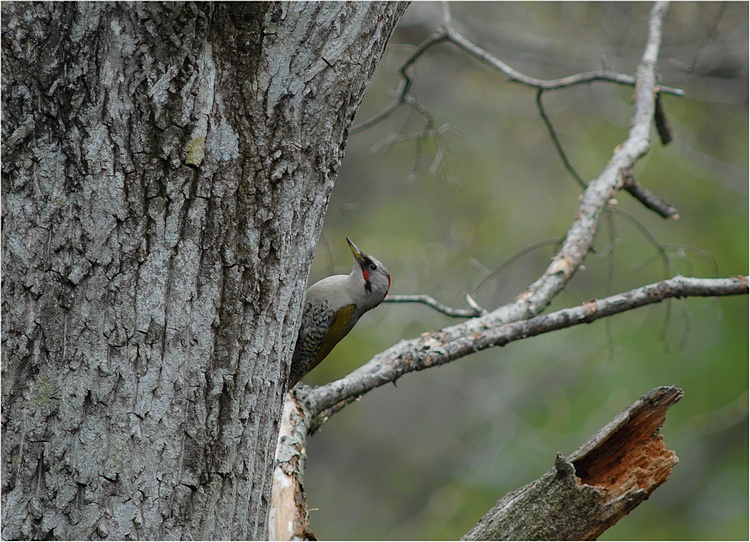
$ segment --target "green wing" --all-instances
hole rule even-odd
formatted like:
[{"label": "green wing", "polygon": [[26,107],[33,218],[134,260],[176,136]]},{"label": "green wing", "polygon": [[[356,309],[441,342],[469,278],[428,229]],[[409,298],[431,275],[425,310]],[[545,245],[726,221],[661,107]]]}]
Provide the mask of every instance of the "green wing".
[{"label": "green wing", "polygon": [[315,368],[331,351],[335,346],[339,342],[345,337],[354,326],[358,319],[356,316],[356,307],[353,303],[342,308],[331,316],[330,326],[324,336],[319,349],[312,363],[308,369],[308,372]]}]

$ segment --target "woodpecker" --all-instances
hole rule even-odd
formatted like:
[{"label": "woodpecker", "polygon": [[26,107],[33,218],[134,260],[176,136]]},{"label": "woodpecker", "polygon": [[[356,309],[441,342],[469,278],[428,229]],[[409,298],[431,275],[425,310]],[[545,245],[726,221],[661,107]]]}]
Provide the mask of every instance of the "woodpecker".
[{"label": "woodpecker", "polygon": [[292,388],[324,359],[341,339],[348,334],[363,314],[381,303],[389,291],[391,279],[387,268],[379,261],[373,257],[364,253],[347,237],[346,240],[352,252],[354,259],[353,269],[349,275],[336,275],[325,278],[315,283],[307,290],[299,332],[292,359],[288,390]]}]

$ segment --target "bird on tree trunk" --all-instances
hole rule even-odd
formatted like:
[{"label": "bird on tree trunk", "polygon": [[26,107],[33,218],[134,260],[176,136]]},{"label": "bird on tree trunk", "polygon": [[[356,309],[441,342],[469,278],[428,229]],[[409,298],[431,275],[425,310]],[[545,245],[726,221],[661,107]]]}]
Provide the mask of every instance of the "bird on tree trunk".
[{"label": "bird on tree trunk", "polygon": [[379,261],[373,257],[364,253],[347,237],[346,240],[352,252],[354,259],[353,271],[348,275],[336,275],[325,278],[315,283],[307,290],[299,332],[292,359],[288,390],[293,387],[325,358],[339,341],[348,334],[363,314],[381,303],[389,291],[391,279],[387,268]]}]

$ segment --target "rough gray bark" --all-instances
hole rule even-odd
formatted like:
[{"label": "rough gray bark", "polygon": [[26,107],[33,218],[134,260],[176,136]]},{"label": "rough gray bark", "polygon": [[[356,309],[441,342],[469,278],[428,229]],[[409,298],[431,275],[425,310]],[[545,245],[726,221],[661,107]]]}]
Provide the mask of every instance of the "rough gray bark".
[{"label": "rough gray bark", "polygon": [[3,101],[2,470],[3,538],[124,539],[174,539],[259,538],[264,535],[279,417],[305,281],[348,132],[370,76],[405,5],[381,3],[186,3],[3,3]]}]

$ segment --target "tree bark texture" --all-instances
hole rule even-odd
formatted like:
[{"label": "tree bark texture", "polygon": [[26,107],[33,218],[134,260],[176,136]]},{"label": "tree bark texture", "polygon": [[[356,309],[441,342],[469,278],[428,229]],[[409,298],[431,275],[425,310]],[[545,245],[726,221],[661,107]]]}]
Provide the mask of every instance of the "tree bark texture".
[{"label": "tree bark texture", "polygon": [[3,99],[2,468],[3,538],[120,539],[256,539],[264,537],[279,419],[306,278],[348,132],[371,74],[406,4],[374,3],[3,3],[2,10]]}]

